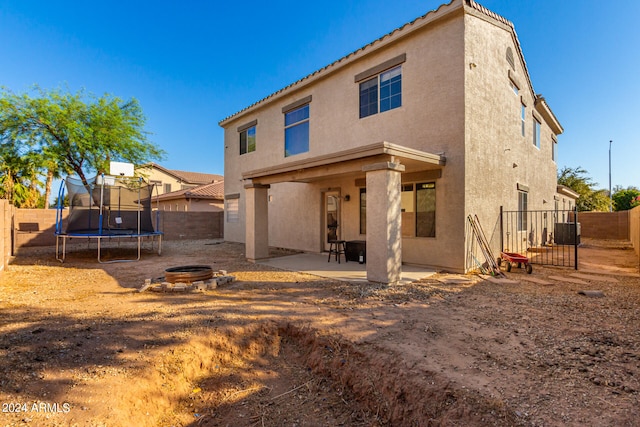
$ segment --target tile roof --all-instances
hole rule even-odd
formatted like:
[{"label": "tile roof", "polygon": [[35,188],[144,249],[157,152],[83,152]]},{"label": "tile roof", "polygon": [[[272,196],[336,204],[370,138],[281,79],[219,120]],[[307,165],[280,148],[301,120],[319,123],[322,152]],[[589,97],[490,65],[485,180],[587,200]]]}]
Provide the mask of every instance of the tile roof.
[{"label": "tile roof", "polygon": [[223,176],[221,175],[204,173],[194,172],[175,170],[170,170],[174,175],[180,178],[185,182],[189,183],[200,184],[210,183],[215,181],[219,181],[223,180]]},{"label": "tile roof", "polygon": [[404,33],[409,33],[425,24],[428,18],[437,18],[439,13],[446,14],[448,8],[458,6],[454,3],[459,3],[462,8],[470,8],[508,27],[513,33],[514,41],[523,64],[525,73],[530,86],[532,87],[530,77],[517,35],[513,23],[500,15],[491,11],[473,0],[451,0],[449,3],[443,4],[436,9],[432,10],[408,23],[401,26],[349,54],[281,89],[229,116],[220,121],[218,125],[224,127],[224,123],[259,105],[277,97],[290,89],[308,82],[314,77],[324,75],[334,71],[340,65],[346,65],[354,60],[359,56],[366,54],[365,51],[369,51],[377,46],[387,42],[390,37],[399,37]]},{"label": "tile roof", "polygon": [[154,200],[158,200],[191,199],[203,199],[224,200],[224,181],[218,181],[216,182],[202,185],[186,189],[184,189],[163,194],[155,197]]},{"label": "tile roof", "polygon": [[172,176],[187,184],[206,184],[224,180],[223,175],[205,173],[185,171],[168,169],[155,163],[149,163],[141,166],[143,168],[147,167],[154,168]]}]

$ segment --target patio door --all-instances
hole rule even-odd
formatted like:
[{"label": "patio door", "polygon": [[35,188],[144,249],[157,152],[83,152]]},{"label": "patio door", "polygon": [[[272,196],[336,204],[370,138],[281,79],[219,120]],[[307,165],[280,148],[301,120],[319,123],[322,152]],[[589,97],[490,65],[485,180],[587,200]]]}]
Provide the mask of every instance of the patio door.
[{"label": "patio door", "polygon": [[322,222],[323,230],[322,234],[323,236],[323,247],[325,251],[329,251],[329,242],[332,240],[340,240],[340,201],[339,192],[335,191],[329,191],[324,193],[323,224]]}]

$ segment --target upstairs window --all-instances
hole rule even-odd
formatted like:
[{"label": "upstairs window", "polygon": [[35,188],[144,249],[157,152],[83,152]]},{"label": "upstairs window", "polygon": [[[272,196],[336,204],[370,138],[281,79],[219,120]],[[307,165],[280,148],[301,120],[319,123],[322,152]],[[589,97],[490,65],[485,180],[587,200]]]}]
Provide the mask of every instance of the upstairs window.
[{"label": "upstairs window", "polygon": [[402,71],[401,66],[397,66],[361,83],[360,84],[360,119],[368,116],[400,107],[402,104]]},{"label": "upstairs window", "polygon": [[240,146],[240,155],[256,151],[256,129],[255,125],[250,127],[239,132]]},{"label": "upstairs window", "polygon": [[309,151],[309,103],[303,106],[285,113],[285,157],[307,152]]},{"label": "upstairs window", "polygon": [[534,118],[533,123],[533,145],[538,148],[540,148],[540,132],[541,124],[538,120]]},{"label": "upstairs window", "polygon": [[553,138],[551,142],[552,144],[552,160],[555,162],[557,162],[557,141],[554,139]]},{"label": "upstairs window", "polygon": [[521,106],[521,133],[524,138],[525,134],[525,126],[526,118],[525,114],[526,112],[526,107],[524,103],[522,103]]},{"label": "upstairs window", "polygon": [[382,112],[397,108],[401,106],[402,97],[401,90],[401,80],[402,82],[401,66],[380,74],[380,111]]},{"label": "upstairs window", "polygon": [[519,95],[519,89],[517,85],[512,81],[510,81],[510,84],[511,88],[515,95]]},{"label": "upstairs window", "polygon": [[378,77],[367,81],[360,84],[360,118],[366,117],[378,113]]},{"label": "upstairs window", "polygon": [[241,155],[252,152],[256,151],[256,130],[257,120],[253,120],[253,121],[238,127],[237,130],[239,134],[239,151]]}]

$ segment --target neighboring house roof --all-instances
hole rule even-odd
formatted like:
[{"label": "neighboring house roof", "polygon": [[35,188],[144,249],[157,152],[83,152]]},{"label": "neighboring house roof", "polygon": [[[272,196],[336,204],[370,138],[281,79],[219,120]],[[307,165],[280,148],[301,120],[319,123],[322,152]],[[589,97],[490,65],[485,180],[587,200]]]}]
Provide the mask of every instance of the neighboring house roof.
[{"label": "neighboring house roof", "polygon": [[357,50],[306,76],[276,92],[225,118],[218,123],[223,128],[228,122],[244,113],[270,101],[276,100],[291,91],[299,89],[343,67],[368,54],[410,34],[428,24],[462,8],[477,16],[492,20],[499,25],[506,26],[512,35],[519,57],[522,62],[527,81],[533,93],[534,101],[540,99],[539,104],[545,115],[550,118],[557,134],[562,133],[562,128],[541,95],[535,94],[523,53],[513,23],[505,18],[489,10],[473,0],[453,0],[449,3],[441,5],[436,9],[428,12],[424,15],[398,28]]},{"label": "neighboring house roof", "polygon": [[194,172],[175,170],[168,169],[154,163],[150,163],[141,166],[140,168],[153,168],[163,172],[166,174],[170,175],[184,183],[189,184],[206,184],[223,180],[224,178],[222,175]]},{"label": "neighboring house roof", "polygon": [[191,188],[170,192],[154,197],[154,201],[156,200],[161,201],[181,199],[196,199],[219,200],[224,200],[224,181],[219,181],[217,182],[211,183]]}]

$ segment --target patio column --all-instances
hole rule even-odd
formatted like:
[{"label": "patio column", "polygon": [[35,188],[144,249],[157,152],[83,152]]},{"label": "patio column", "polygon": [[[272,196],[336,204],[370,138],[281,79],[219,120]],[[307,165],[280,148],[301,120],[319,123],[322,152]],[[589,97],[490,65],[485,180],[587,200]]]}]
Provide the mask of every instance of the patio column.
[{"label": "patio column", "polygon": [[269,185],[253,184],[245,184],[246,210],[245,214],[246,220],[245,233],[246,257],[248,261],[252,262],[269,257],[268,232],[268,191]]},{"label": "patio column", "polygon": [[397,282],[401,279],[402,263],[401,212],[401,173],[406,168],[399,163],[389,162],[366,165],[363,169],[366,173],[366,193],[367,265],[367,277],[369,281],[389,284]]}]

